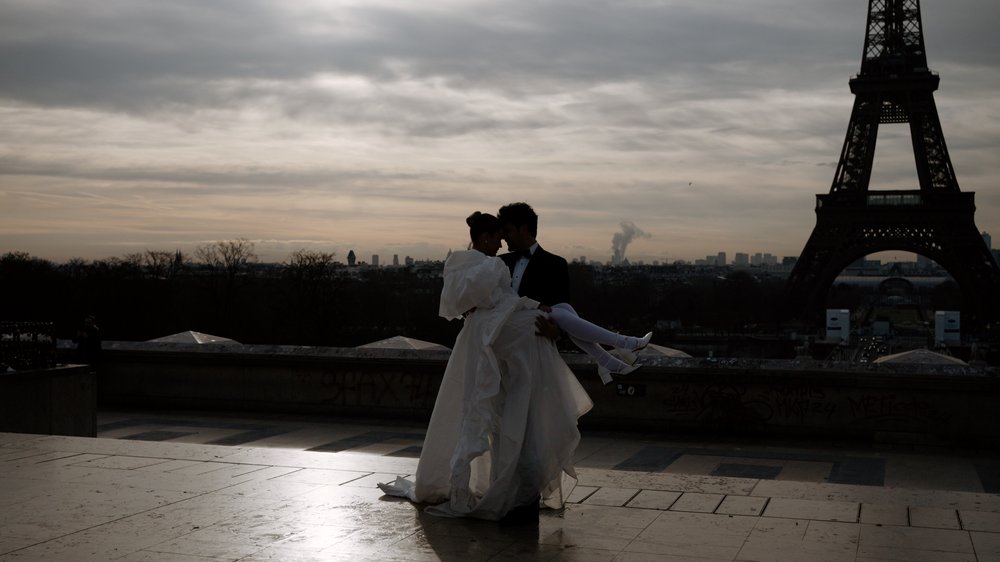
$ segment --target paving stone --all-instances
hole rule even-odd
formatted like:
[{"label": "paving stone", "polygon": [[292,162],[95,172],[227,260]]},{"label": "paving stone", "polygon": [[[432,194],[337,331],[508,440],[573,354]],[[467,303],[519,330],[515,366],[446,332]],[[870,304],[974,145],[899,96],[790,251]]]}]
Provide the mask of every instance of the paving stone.
[{"label": "paving stone", "polygon": [[861,510],[860,522],[864,524],[879,525],[888,525],[907,526],[909,523],[909,519],[907,506],[903,505],[889,504],[880,504],[862,503]]},{"label": "paving stone", "polygon": [[808,529],[809,524],[808,520],[774,518],[765,518],[763,517],[758,519],[751,532],[750,537],[765,537],[771,540],[784,541],[799,541],[803,540]]},{"label": "paving stone", "polygon": [[722,514],[757,516],[761,515],[769,498],[746,496],[734,496],[730,495],[725,498],[715,511],[715,513]]},{"label": "paving stone", "polygon": [[807,562],[812,561],[835,562],[856,562],[856,546],[831,543],[821,543],[802,541],[765,540],[751,537],[741,548],[738,554],[734,560],[738,562]]},{"label": "paving stone", "polygon": [[686,492],[669,508],[673,511],[707,513],[712,513],[720,504],[725,496],[721,494],[707,494],[691,492]]},{"label": "paving stone", "polygon": [[974,546],[976,554],[982,559],[987,559],[987,557],[992,557],[995,559],[1000,559],[1000,534],[989,532],[982,532],[974,531],[970,533],[970,537]]},{"label": "paving stone", "polygon": [[909,514],[910,525],[913,527],[925,527],[943,529],[961,529],[956,510],[952,509],[921,507],[909,507]]},{"label": "paving stone", "polygon": [[985,512],[966,510],[960,510],[959,517],[963,528],[970,531],[982,531],[996,533],[1000,533],[1000,513],[994,512]]},{"label": "paving stone", "polygon": [[73,466],[77,466],[83,468],[98,468],[122,470],[130,470],[138,468],[146,467],[166,462],[166,459],[158,458],[143,457],[123,456],[117,455],[91,460],[74,463]]},{"label": "paving stone", "polygon": [[639,492],[639,489],[625,488],[601,487],[581,503],[588,505],[621,506],[625,504]]},{"label": "paving stone", "polygon": [[945,552],[937,550],[919,549],[900,547],[872,547],[863,545],[857,549],[857,562],[883,562],[887,561],[900,562],[985,562],[989,559],[979,558],[973,553],[967,553]]},{"label": "paving stone", "polygon": [[879,527],[870,525],[861,525],[859,549],[877,549],[881,548],[892,549],[911,549],[917,551],[925,551],[946,552],[964,554],[974,554],[973,546],[968,531],[954,530],[890,526]]},{"label": "paving stone", "polygon": [[701,558],[734,560],[753,528],[758,518],[714,514],[664,511],[624,549],[624,554],[637,553],[679,557],[687,555],[693,561]]},{"label": "paving stone", "polygon": [[638,508],[664,510],[668,509],[682,496],[681,492],[675,492],[652,490],[643,490],[628,502],[627,507]]},{"label": "paving stone", "polygon": [[809,521],[804,538],[804,542],[826,543],[834,543],[848,546],[855,549],[859,541],[860,531],[860,525],[853,523],[848,523],[825,521]]},{"label": "paving stone", "polygon": [[774,517],[849,522],[858,522],[859,504],[851,502],[825,501],[813,500],[778,498],[772,498],[768,504],[764,513],[764,517]]},{"label": "paving stone", "polygon": [[580,503],[600,488],[597,487],[577,485],[567,499],[567,503]]}]

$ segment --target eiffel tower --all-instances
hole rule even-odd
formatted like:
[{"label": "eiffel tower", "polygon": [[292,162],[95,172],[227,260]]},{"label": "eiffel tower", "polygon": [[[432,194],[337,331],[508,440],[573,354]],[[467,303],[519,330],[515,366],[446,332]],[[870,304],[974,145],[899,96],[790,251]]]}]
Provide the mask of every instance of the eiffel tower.
[{"label": "eiffel tower", "polygon": [[[851,263],[868,254],[889,250],[911,251],[934,260],[954,278],[963,294],[963,317],[978,323],[1000,319],[1000,271],[974,222],[974,192],[961,192],[946,146],[933,96],[939,84],[939,76],[928,69],[918,0],[870,0],[861,72],[849,82],[855,101],[843,148],[830,193],[817,195],[817,223],[790,276],[787,287],[790,304],[807,315],[817,314],[825,305],[826,295],[839,273]],[[878,126],[884,123],[909,123],[920,189],[869,191]]]}]

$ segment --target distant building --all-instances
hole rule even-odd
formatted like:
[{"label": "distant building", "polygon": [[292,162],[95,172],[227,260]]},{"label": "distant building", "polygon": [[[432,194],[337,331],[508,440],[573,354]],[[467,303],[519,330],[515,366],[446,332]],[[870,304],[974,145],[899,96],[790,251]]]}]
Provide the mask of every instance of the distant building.
[{"label": "distant building", "polygon": [[777,265],[777,257],[769,253],[764,253],[762,257],[762,265]]},{"label": "distant building", "polygon": [[394,254],[393,256],[393,260],[392,264],[394,267],[398,267],[400,265],[399,261],[399,257],[398,254]]},{"label": "distant building", "polygon": [[745,267],[750,265],[749,255],[745,253],[739,253],[739,252],[735,254],[733,265],[740,267]]},{"label": "distant building", "polygon": [[750,264],[753,266],[761,266],[763,263],[763,254],[759,252],[750,257]]},{"label": "distant building", "polygon": [[349,267],[350,266],[355,266],[356,264],[356,256],[354,251],[350,250],[347,257]]},{"label": "distant building", "polygon": [[847,309],[827,309],[826,314],[826,339],[832,341],[839,341],[844,343],[848,343],[850,339],[850,311]]},{"label": "distant building", "polygon": [[960,315],[960,311],[935,311],[935,343],[939,345],[946,344],[957,344],[961,342]]},{"label": "distant building", "polygon": [[414,260],[411,256],[406,256],[404,260],[405,265],[408,266],[413,266],[414,264]]},{"label": "distant building", "polygon": [[373,267],[379,267],[380,263],[380,256],[377,254],[373,254],[371,263]]},{"label": "distant building", "polygon": [[797,262],[797,256],[784,256],[782,259],[782,265],[789,266],[794,266]]},{"label": "distant building", "polygon": [[727,256],[726,252],[718,252],[716,259],[715,266],[723,266],[727,265]]}]

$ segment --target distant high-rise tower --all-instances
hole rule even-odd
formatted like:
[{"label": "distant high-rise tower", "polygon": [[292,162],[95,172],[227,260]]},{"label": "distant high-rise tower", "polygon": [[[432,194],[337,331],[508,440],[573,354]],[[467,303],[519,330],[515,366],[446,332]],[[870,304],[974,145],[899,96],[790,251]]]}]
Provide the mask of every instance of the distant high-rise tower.
[{"label": "distant high-rise tower", "polygon": [[349,267],[350,266],[355,266],[356,264],[356,256],[354,251],[350,250],[347,257]]},{"label": "distant high-rise tower", "polygon": [[380,257],[378,254],[373,254],[372,259],[372,266],[375,267],[379,267]]},{"label": "distant high-rise tower", "polygon": [[394,254],[393,257],[393,266],[397,267],[400,265],[399,258],[398,254]]},{"label": "distant high-rise tower", "polygon": [[723,266],[727,265],[727,256],[726,252],[718,252],[715,265],[719,266]]}]

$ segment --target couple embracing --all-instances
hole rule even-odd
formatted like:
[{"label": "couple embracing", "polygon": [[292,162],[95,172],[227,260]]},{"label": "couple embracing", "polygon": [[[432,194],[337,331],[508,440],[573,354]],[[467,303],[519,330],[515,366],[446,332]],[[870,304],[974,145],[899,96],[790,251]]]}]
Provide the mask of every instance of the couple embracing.
[{"label": "couple embracing", "polygon": [[[648,344],[652,333],[641,338],[618,335],[581,319],[569,304],[569,271],[565,260],[540,248],[536,240],[538,216],[527,203],[515,203],[501,207],[498,216],[477,212],[467,218],[471,241],[469,250],[453,253],[446,262],[439,314],[448,319],[465,319],[455,342],[435,404],[414,479],[397,478],[395,482],[378,485],[385,493],[432,505],[425,512],[447,517],[471,517],[520,523],[536,521],[539,507],[562,508],[576,481],[572,458],[580,437],[576,421],[593,406],[591,400],[559,354],[553,342],[563,332],[597,361],[602,378],[609,383],[611,373],[625,374],[637,368],[608,353],[600,344],[619,348],[625,357]],[[506,241],[509,253],[496,257],[502,240]]]}]

